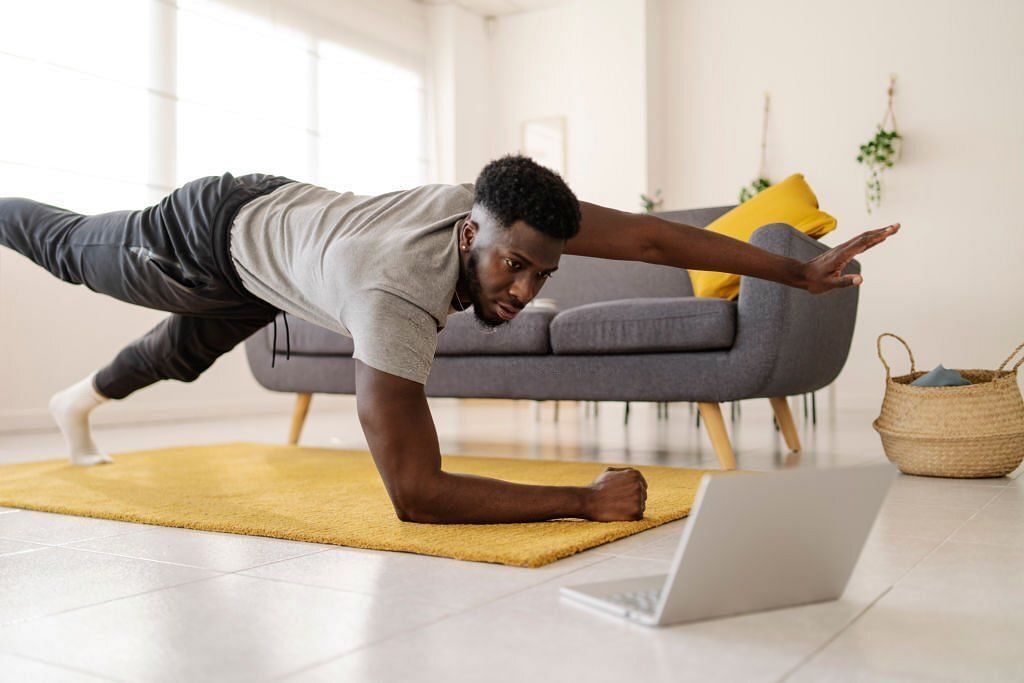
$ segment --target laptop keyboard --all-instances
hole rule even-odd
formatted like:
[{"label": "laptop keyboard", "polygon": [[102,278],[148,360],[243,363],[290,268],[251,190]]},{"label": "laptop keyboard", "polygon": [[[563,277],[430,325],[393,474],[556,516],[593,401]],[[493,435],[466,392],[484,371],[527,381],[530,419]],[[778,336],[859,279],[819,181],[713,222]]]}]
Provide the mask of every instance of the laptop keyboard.
[{"label": "laptop keyboard", "polygon": [[621,605],[630,610],[647,613],[653,613],[658,605],[661,594],[661,588],[656,589],[612,594],[608,599],[613,602]]}]

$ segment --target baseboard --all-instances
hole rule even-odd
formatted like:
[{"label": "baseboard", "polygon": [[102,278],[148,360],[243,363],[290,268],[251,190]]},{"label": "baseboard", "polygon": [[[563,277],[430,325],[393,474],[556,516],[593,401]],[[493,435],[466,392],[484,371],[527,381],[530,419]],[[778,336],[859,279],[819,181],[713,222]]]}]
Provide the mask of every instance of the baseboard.
[{"label": "baseboard", "polygon": [[[90,422],[94,425],[113,426],[130,424],[167,422],[255,415],[290,415],[294,402],[294,394],[268,394],[240,400],[174,402],[154,405],[111,402],[92,413]],[[56,425],[47,409],[36,410],[0,412],[0,433],[26,432],[56,430]]]}]

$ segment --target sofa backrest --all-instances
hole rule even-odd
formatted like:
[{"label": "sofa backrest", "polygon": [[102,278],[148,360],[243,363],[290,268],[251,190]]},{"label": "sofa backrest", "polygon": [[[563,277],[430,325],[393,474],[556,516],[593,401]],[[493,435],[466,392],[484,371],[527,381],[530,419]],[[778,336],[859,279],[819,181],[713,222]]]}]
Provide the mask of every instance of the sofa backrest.
[{"label": "sofa backrest", "polygon": [[[636,262],[619,261],[569,255],[564,255],[560,260],[560,269],[544,287],[538,297],[554,299],[559,309],[564,310],[585,304],[616,299],[649,297],[658,298],[691,296],[693,292],[688,273],[682,269]],[[733,207],[718,207],[661,212],[653,214],[667,220],[703,228]]]}]

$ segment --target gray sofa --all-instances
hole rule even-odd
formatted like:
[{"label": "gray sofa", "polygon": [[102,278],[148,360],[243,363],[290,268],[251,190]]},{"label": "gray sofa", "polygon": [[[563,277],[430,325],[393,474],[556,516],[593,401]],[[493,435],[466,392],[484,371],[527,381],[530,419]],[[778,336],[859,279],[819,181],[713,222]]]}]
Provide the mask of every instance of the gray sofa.
[{"label": "gray sofa", "polygon": [[[694,297],[687,271],[676,268],[565,255],[556,274],[539,295],[556,301],[557,310],[528,306],[512,323],[490,334],[480,331],[469,313],[454,313],[438,339],[438,350],[426,390],[428,396],[549,400],[696,402],[723,469],[736,466],[719,403],[744,399],[769,398],[788,447],[796,452],[801,447],[785,397],[815,391],[833,382],[847,359],[855,322],[859,288],[854,287],[817,295],[759,279],[742,277],[738,301]],[[291,359],[284,360],[285,335],[278,333],[276,364],[272,369],[270,326],[246,340],[247,359],[257,381],[268,390],[298,393],[290,440],[297,442],[312,393],[354,394],[354,365],[351,339],[290,317]],[[779,222],[756,229],[750,242],[766,250],[805,261],[830,248]],[[657,213],[668,220],[704,227],[732,206]],[[853,260],[845,272],[860,273],[860,264]]]}]

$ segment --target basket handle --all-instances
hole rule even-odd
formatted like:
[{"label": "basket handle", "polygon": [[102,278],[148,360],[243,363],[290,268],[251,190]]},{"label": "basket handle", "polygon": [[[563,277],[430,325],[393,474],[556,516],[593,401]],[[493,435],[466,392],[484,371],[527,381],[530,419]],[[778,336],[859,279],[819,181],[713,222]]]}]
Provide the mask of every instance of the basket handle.
[{"label": "basket handle", "polygon": [[911,374],[916,373],[915,360],[913,354],[908,344],[900,337],[892,333],[887,332],[879,335],[877,342],[877,348],[878,356],[886,370],[886,379],[891,379],[891,371],[890,367],[883,356],[881,344],[882,339],[887,336],[892,337],[901,342],[906,349],[910,358],[911,368]]},{"label": "basket handle", "polygon": [[[999,367],[996,373],[998,374],[1002,373],[1003,369],[1024,346],[1022,342]],[[1017,370],[1024,361],[1024,357],[1022,357],[1013,367],[1009,372],[1016,372]]]}]

